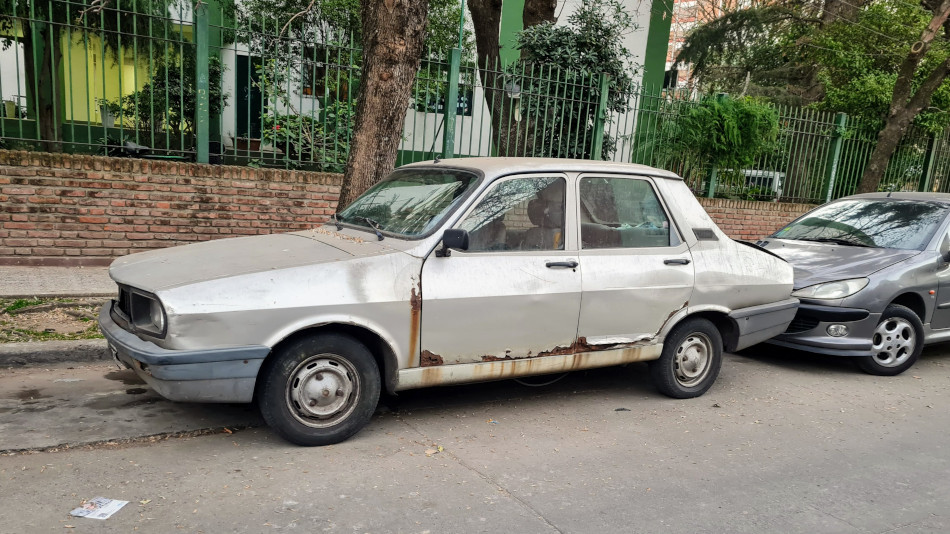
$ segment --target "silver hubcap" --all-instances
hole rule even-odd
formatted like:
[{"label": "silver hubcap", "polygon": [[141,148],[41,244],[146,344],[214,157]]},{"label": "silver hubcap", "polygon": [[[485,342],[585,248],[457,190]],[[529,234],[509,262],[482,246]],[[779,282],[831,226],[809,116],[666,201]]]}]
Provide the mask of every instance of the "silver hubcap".
[{"label": "silver hubcap", "polygon": [[873,357],[878,364],[887,367],[892,367],[904,364],[914,351],[916,346],[916,336],[913,326],[905,319],[898,317],[894,317],[883,320],[876,328],[872,340],[872,347]]},{"label": "silver hubcap", "polygon": [[336,355],[330,354],[320,354],[306,359],[295,368],[288,383],[286,398],[289,410],[299,422],[312,427],[326,427],[335,424],[349,415],[355,407],[360,385],[356,371],[348,361]]},{"label": "silver hubcap", "polygon": [[701,333],[693,333],[687,337],[677,348],[674,360],[674,372],[677,382],[686,387],[691,387],[701,382],[708,373],[710,360],[712,355],[712,344],[709,338]]}]

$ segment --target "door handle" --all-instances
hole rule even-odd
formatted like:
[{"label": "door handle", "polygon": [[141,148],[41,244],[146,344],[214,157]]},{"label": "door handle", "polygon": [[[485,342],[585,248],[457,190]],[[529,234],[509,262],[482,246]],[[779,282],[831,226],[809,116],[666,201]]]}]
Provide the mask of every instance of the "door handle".
[{"label": "door handle", "polygon": [[663,264],[670,265],[688,265],[690,262],[690,260],[686,258],[676,258],[672,259],[665,259]]},{"label": "door handle", "polygon": [[550,262],[547,262],[546,265],[547,268],[575,268],[578,266],[578,262],[574,261],[554,261]]}]

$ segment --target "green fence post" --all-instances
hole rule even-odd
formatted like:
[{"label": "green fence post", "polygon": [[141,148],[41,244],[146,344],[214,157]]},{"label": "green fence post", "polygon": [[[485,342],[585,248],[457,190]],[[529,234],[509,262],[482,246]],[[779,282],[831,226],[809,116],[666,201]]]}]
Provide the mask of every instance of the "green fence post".
[{"label": "green fence post", "polygon": [[194,12],[196,56],[196,115],[195,119],[197,142],[197,163],[209,163],[209,126],[210,122],[209,113],[210,109],[209,100],[209,37],[207,4],[203,2],[198,2]]},{"label": "green fence post", "polygon": [[455,152],[454,148],[455,142],[456,119],[458,103],[459,79],[461,50],[458,48],[453,48],[450,52],[450,62],[447,88],[445,96],[444,113],[444,128],[442,158],[449,158],[453,157]]},{"label": "green fence post", "polygon": [[931,134],[928,141],[923,167],[922,175],[918,184],[918,191],[923,192],[928,192],[932,190],[932,185],[936,160],[935,156],[937,151],[937,146],[939,139],[937,135]]},{"label": "green fence post", "polygon": [[712,165],[710,170],[708,188],[706,194],[706,198],[714,198],[718,183],[718,166]]},{"label": "green fence post", "polygon": [[598,106],[596,112],[593,136],[592,155],[592,160],[601,160],[603,146],[607,107],[609,74],[601,73],[599,79],[599,90],[600,92]]},{"label": "green fence post", "polygon": [[832,200],[842,152],[843,134],[847,124],[847,114],[839,112],[835,117],[834,129],[831,135],[826,168],[825,180],[827,184],[826,196],[825,201],[829,202]]}]

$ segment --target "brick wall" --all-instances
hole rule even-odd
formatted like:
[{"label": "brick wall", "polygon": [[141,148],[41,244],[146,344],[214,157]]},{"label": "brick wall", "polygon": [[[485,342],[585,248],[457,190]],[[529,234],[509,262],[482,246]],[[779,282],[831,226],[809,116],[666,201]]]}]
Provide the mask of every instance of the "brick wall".
[{"label": "brick wall", "polygon": [[[225,237],[290,231],[308,228],[325,220],[334,211],[339,195],[341,175],[86,156],[0,151],[0,265],[107,265],[115,257],[139,251]],[[766,236],[814,206],[809,205],[699,198],[700,202],[726,234],[738,239],[755,239]]]},{"label": "brick wall", "polygon": [[138,251],[218,238],[305,229],[325,220],[336,208],[341,176],[333,174],[72,155],[0,151],[0,264],[47,265],[106,265],[115,257]]},{"label": "brick wall", "polygon": [[770,235],[804,213],[816,207],[816,205],[808,204],[751,201],[722,199],[698,198],[700,203],[723,231],[733,239],[754,240]]}]

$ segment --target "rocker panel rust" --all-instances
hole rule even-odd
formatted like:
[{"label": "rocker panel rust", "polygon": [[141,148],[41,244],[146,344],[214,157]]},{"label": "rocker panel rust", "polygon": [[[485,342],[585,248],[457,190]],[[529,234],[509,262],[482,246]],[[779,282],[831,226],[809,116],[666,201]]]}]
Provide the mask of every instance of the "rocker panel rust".
[{"label": "rocker panel rust", "polygon": [[397,391],[433,386],[498,380],[523,376],[538,375],[618,365],[634,362],[659,359],[662,349],[662,344],[654,343],[628,347],[560,355],[538,356],[528,358],[508,359],[460,364],[421,367],[409,369],[402,369],[398,373]]}]

